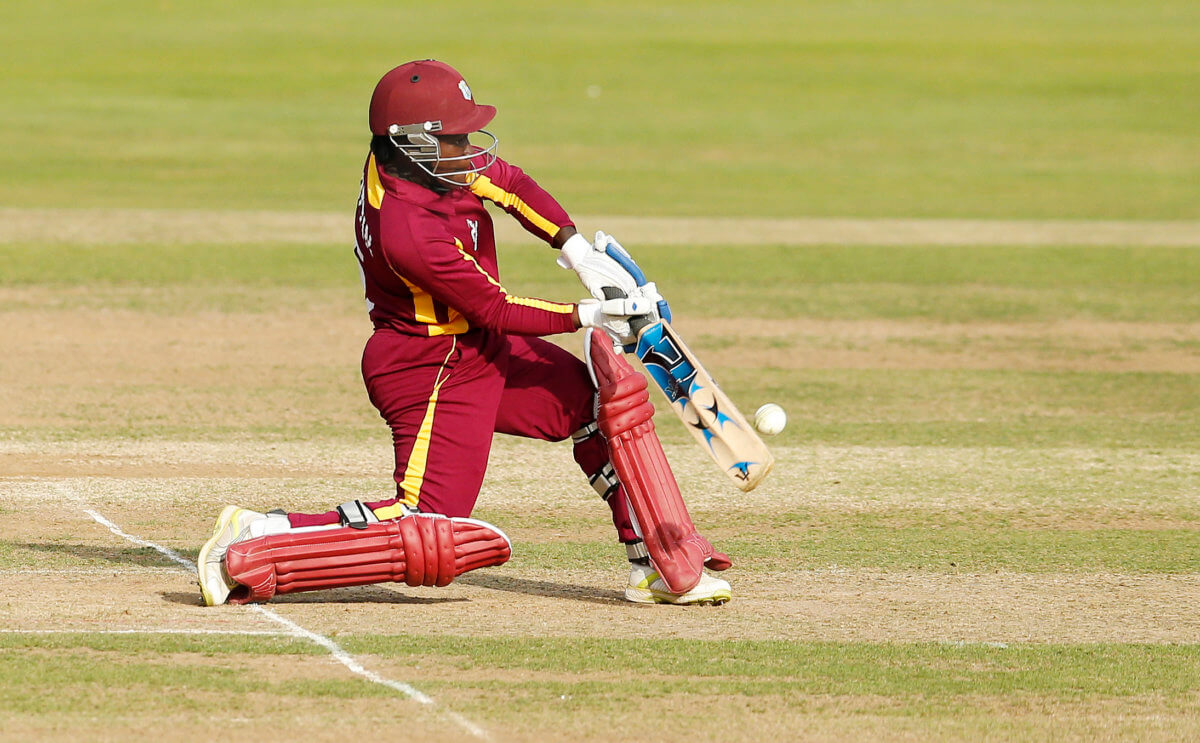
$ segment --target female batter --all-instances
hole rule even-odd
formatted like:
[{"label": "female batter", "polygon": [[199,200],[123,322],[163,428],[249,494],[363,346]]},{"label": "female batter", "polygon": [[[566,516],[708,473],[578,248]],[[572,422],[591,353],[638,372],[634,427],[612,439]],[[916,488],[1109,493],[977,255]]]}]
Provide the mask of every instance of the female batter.
[{"label": "female batter", "polygon": [[[466,519],[471,513],[482,484],[494,431],[555,442],[572,436],[574,459],[610,508],[617,534],[633,564],[627,598],[638,602],[719,603],[730,596],[727,582],[708,577],[686,595],[670,594],[646,561],[646,553],[630,519],[627,501],[609,462],[607,443],[595,426],[594,386],[582,361],[540,337],[600,326],[617,340],[628,340],[628,318],[653,313],[654,302],[638,297],[636,282],[607,252],[616,243],[601,232],[593,243],[580,236],[565,210],[526,173],[496,156],[497,138],[482,129],[495,117],[495,107],[477,104],[469,86],[455,69],[436,60],[409,62],[386,73],[375,88],[368,111],[372,142],[363,172],[356,212],[356,251],[374,331],[363,352],[362,372],[369,397],[391,429],[395,455],[396,496],[375,502],[353,501],[322,514],[260,514],[231,506],[225,509],[200,557],[200,585],[206,604],[223,604],[236,586],[222,561],[229,546],[240,539],[313,527],[361,526],[421,513]],[[572,305],[509,294],[501,283],[492,221],[484,202],[494,203],[560,252],[559,264],[575,270],[594,297]],[[604,301],[604,286],[621,288],[630,298]]]}]

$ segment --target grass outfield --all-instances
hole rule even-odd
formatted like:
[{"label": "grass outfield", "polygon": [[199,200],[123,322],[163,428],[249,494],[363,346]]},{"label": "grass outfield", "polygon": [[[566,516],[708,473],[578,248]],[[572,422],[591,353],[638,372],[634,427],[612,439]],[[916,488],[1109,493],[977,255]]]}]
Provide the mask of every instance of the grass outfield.
[{"label": "grass outfield", "polygon": [[[660,726],[644,720],[646,704],[705,701],[713,712],[774,718],[769,729],[786,736],[902,738],[1049,739],[1042,725],[1053,719],[1058,738],[1167,737],[1195,731],[1175,715],[1200,682],[1196,647],[1030,645],[997,647],[932,644],[858,644],[852,647],[808,642],[649,641],[633,644],[607,640],[443,640],[421,637],[387,637],[346,643],[352,651],[407,668],[454,667],[466,681],[428,681],[423,685],[436,695],[464,699],[472,712],[513,730],[548,735],[548,740],[610,739],[614,727],[640,729],[659,740]],[[69,686],[83,691],[104,683],[111,691],[64,715],[65,721],[102,717],[109,732],[128,731],[146,717],[186,720],[194,713],[194,702],[169,694],[146,703],[156,690],[176,688],[185,678],[188,688],[241,719],[271,719],[285,730],[293,725],[282,705],[314,710],[317,721],[336,726],[335,710],[359,700],[376,710],[389,708],[386,692],[355,681],[264,680],[258,669],[278,667],[283,659],[306,676],[313,668],[305,646],[285,640],[203,642],[193,638],[103,638],[64,634],[51,639],[0,638],[1,663],[16,651],[57,653],[32,673],[27,665],[4,667],[5,675],[23,684],[4,700],[22,715],[62,713],[47,692]],[[236,654],[251,671],[242,675],[196,661],[211,653]],[[80,660],[103,655],[133,656],[133,662],[81,667]],[[734,730],[689,732],[694,740],[739,740]],[[1079,713],[1104,708],[1113,719],[1089,719]],[[264,710],[247,697],[271,698],[274,709]],[[682,725],[689,715],[667,711],[661,715]],[[382,733],[391,725],[375,720]]]},{"label": "grass outfield", "polygon": [[[1193,235],[1200,216],[1200,6],[1190,2],[667,2],[638,7],[522,1],[473,7],[349,2],[57,2],[0,6],[0,208],[16,230],[0,242],[0,741],[378,740],[606,741],[915,740],[1195,740],[1200,728],[1200,250],[1125,244],[732,245],[713,236],[683,245],[629,245],[672,302],[679,329],[746,413],[771,400],[789,410],[789,428],[771,440],[778,469],[751,495],[731,488],[663,406],[657,426],[697,524],[734,558],[732,602],[720,608],[636,607],[621,600],[627,568],[604,509],[577,473],[568,447],[497,437],[477,512],[513,537],[513,560],[438,589],[387,585],[280,597],[265,608],[202,607],[189,566],[223,505],[311,510],[390,492],[390,437],[362,391],[357,361],[369,329],[347,241],[231,242],[257,214],[349,215],[358,188],[368,91],[383,71],[406,58],[441,57],[461,67],[481,101],[498,105],[502,155],[531,172],[576,215],[993,219],[1054,221],[1058,231],[1075,219],[1165,224]],[[581,289],[544,248],[501,245],[504,284],[514,292],[574,301]],[[180,242],[126,221],[140,209],[220,221]],[[68,209],[110,209],[73,221]]]},{"label": "grass outfield", "polygon": [[[349,253],[343,246],[200,245],[182,246],[0,246],[7,272],[0,286],[4,347],[26,349],[0,358],[8,392],[0,401],[0,568],[6,584],[0,635],[0,705],[9,739],[187,739],[214,734],[275,740],[408,733],[439,739],[610,740],[614,729],[638,729],[647,740],[673,739],[703,709],[720,722],[693,732],[695,740],[824,739],[1186,739],[1197,735],[1200,562],[1198,531],[1200,368],[1195,250],[1171,248],[843,247],[698,246],[682,265],[666,247],[642,251],[676,302],[679,326],[743,408],[777,400],[792,414],[788,430],[772,440],[779,469],[750,496],[733,492],[668,414],[658,427],[698,524],[735,557],[733,603],[715,610],[632,607],[621,602],[622,562],[602,509],[574,472],[567,447],[498,438],[477,514],[502,526],[517,546],[509,564],[465,576],[446,590],[380,586],[282,598],[270,605],[279,617],[332,640],[364,669],[432,698],[428,705],[352,674],[311,641],[252,609],[199,607],[191,575],[154,549],[112,534],[86,511],[191,561],[222,504],[312,509],[385,492],[390,466],[386,432],[362,394],[355,361],[367,329]],[[567,299],[578,289],[538,248],[505,246],[503,262],[511,289]],[[395,721],[346,722],[333,711],[358,702]],[[66,710],[48,701],[68,696],[89,701]],[[769,292],[750,266],[771,266]]]},{"label": "grass outfield", "polygon": [[480,100],[497,105],[501,152],[551,186],[579,214],[1197,219],[1200,172],[1200,8],[1189,0],[1121,1],[893,2],[658,2],[644,6],[526,0],[470,8],[370,2],[209,2],[203,8],[144,0],[108,4],[60,0],[8,3],[0,11],[3,85],[0,89],[0,204],[20,206],[110,206],[333,210],[355,202],[369,92],[383,71],[406,59],[433,56],[453,61],[467,76]]}]

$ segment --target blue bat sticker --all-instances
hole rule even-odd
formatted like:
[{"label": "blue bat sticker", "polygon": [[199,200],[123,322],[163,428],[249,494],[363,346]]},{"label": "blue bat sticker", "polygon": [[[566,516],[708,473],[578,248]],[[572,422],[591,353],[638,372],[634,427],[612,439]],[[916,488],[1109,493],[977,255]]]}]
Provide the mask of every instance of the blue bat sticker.
[{"label": "blue bat sticker", "polygon": [[[696,380],[697,372],[671,337],[665,334],[661,323],[655,323],[642,332],[636,347],[636,353],[649,373],[666,395],[670,403],[677,405],[686,412],[688,405],[694,405],[695,392],[703,387]],[[696,419],[689,424],[701,431],[705,442],[711,450],[715,435],[706,421],[713,420],[719,429],[730,423],[737,426],[734,419],[719,409],[714,399],[713,406],[704,408],[708,414],[703,416],[697,411],[693,416],[684,416],[684,420]]]},{"label": "blue bat sticker", "polygon": [[693,387],[696,371],[684,355],[671,339],[664,334],[661,323],[655,323],[643,331],[636,345],[636,354],[672,403],[683,399],[688,402]]}]

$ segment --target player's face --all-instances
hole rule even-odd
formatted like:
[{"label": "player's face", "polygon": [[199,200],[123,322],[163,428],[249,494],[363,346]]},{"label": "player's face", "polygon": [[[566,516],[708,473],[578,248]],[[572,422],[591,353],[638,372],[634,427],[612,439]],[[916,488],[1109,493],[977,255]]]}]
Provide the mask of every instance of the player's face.
[{"label": "player's face", "polygon": [[[434,168],[434,173],[450,173],[464,169],[464,160],[448,160],[466,155],[473,150],[469,141],[469,135],[465,134],[458,135],[437,135],[441,159]],[[469,174],[463,173],[455,175],[447,176],[452,180],[458,183],[467,184]]]}]

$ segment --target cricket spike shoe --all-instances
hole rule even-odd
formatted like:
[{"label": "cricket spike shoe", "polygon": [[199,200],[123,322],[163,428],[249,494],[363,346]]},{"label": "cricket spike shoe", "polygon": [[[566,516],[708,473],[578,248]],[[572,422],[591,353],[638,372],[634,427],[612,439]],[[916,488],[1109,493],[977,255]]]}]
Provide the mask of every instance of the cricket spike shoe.
[{"label": "cricket spike shoe", "polygon": [[265,517],[267,515],[230,505],[225,507],[218,518],[211,537],[200,550],[197,561],[198,580],[204,604],[208,606],[225,604],[231,591],[238,584],[229,578],[224,559],[230,545],[249,537],[248,527],[252,523]]},{"label": "cricket spike shoe", "polygon": [[635,562],[632,566],[628,585],[625,591],[625,600],[635,603],[689,605],[722,605],[731,599],[731,588],[728,582],[703,573],[698,584],[683,594],[672,593],[652,565]]}]

